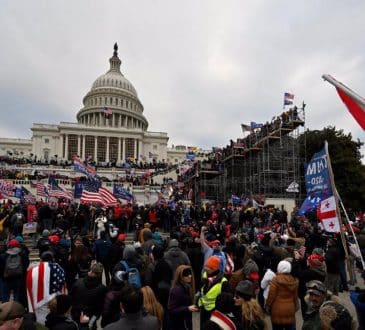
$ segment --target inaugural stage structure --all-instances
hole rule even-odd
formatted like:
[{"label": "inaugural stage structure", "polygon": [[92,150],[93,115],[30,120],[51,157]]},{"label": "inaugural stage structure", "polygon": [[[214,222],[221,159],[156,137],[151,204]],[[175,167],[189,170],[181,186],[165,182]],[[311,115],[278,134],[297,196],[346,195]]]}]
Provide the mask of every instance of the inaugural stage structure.
[{"label": "inaugural stage structure", "polygon": [[268,198],[298,198],[300,191],[300,167],[302,163],[299,156],[299,147],[298,140],[300,129],[305,124],[305,104],[301,108],[293,107],[265,124],[247,129],[248,135],[235,141],[231,140],[229,145],[221,149],[217,147],[209,162],[201,162],[195,165],[195,169],[185,179],[192,189],[196,201],[204,199],[220,201],[224,203],[231,199],[232,195],[242,197],[254,198],[259,201]]}]

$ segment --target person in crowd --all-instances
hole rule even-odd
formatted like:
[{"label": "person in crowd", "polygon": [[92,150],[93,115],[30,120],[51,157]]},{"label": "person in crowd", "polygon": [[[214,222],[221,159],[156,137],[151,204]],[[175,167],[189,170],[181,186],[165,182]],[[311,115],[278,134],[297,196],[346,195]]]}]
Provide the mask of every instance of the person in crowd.
[{"label": "person in crowd", "polygon": [[241,321],[244,329],[262,330],[265,328],[264,313],[261,307],[258,302],[255,298],[254,290],[254,286],[252,282],[248,280],[240,281],[235,289],[235,295],[234,297],[236,306],[240,306],[241,310]]},{"label": "person in crowd", "polygon": [[101,315],[106,292],[106,287],[102,283],[103,265],[97,262],[92,264],[90,270],[85,278],[81,278],[77,280],[70,292],[70,296],[72,297],[72,306],[71,313],[73,321],[79,322],[81,314],[82,313],[90,318],[90,325],[92,329],[96,329],[96,322]]},{"label": "person in crowd", "polygon": [[67,263],[66,270],[66,275],[67,287],[71,289],[77,278],[82,278],[86,277],[90,269],[92,258],[88,248],[85,245],[81,244],[76,246],[75,246],[71,253],[71,255]]},{"label": "person in crowd", "polygon": [[[356,289],[350,292],[350,298],[356,309],[359,326],[359,329],[365,329],[365,290],[358,287]],[[364,281],[365,279],[365,272],[362,272],[361,276]]]},{"label": "person in crowd", "polygon": [[351,315],[347,308],[346,308],[341,304],[337,302],[331,301],[327,301],[320,306],[319,312],[322,328],[324,330],[354,330],[358,328],[356,322]]},{"label": "person in crowd", "polygon": [[109,324],[117,321],[120,317],[120,309],[121,289],[125,286],[126,282],[124,278],[124,271],[116,271],[113,275],[105,297],[102,312],[101,326],[104,327]]},{"label": "person in crowd", "polygon": [[50,250],[50,239],[49,241],[50,232],[48,229],[44,229],[42,232],[41,236],[37,242],[37,244],[36,246],[39,251],[39,257],[41,256],[43,252]]},{"label": "person in crowd", "polygon": [[92,249],[92,251],[97,261],[103,265],[104,272],[105,276],[106,284],[109,285],[110,281],[110,267],[109,252],[111,247],[111,243],[109,239],[107,238],[106,233],[105,231],[101,231],[100,234],[100,238],[96,239],[94,243]]},{"label": "person in crowd", "polygon": [[122,311],[121,318],[117,321],[108,325],[103,329],[108,330],[131,329],[139,330],[158,330],[161,328],[160,323],[157,317],[149,315],[143,308],[143,294],[140,288],[138,288],[132,285],[126,285],[121,291],[121,302],[120,306]]},{"label": "person in crowd", "polygon": [[190,261],[186,253],[179,247],[179,243],[177,239],[171,239],[168,245],[168,247],[164,255],[164,258],[166,261],[170,266],[173,274],[174,274],[178,266],[183,265],[190,265]]},{"label": "person in crowd", "polygon": [[[36,319],[38,323],[44,325],[45,323],[46,316],[49,312],[47,304],[55,295],[62,292],[65,288],[66,284],[64,271],[60,265],[54,261],[54,257],[52,251],[45,251],[41,256],[41,261],[39,264],[29,268],[27,272],[26,285],[28,302],[28,309],[36,315]],[[53,276],[54,280],[50,281]]]},{"label": "person in crowd", "polygon": [[168,316],[169,329],[182,330],[192,330],[192,312],[199,312],[199,308],[194,304],[195,284],[193,272],[190,266],[181,265],[177,267],[175,272],[171,290],[169,295],[168,308],[169,318]]},{"label": "person in crowd", "polygon": [[145,286],[141,288],[141,291],[143,295],[143,304],[145,311],[149,313],[151,315],[157,317],[157,320],[158,319],[161,329],[164,322],[164,310],[162,306],[156,298],[156,297],[152,290],[149,286]]},{"label": "person in crowd", "polygon": [[21,247],[19,240],[11,239],[8,243],[8,247],[4,254],[0,258],[0,268],[3,272],[2,271],[3,283],[3,302],[9,301],[11,293],[13,293],[13,299],[19,303],[24,304],[26,300],[25,297],[25,280],[29,263],[29,258],[28,254]]},{"label": "person in crowd", "polygon": [[151,287],[160,303],[161,303],[165,310],[167,309],[168,299],[172,281],[173,277],[172,270],[170,266],[163,257],[164,255],[164,249],[158,245],[154,245],[151,249],[152,253],[151,254],[152,261],[150,262],[146,270],[145,284]]},{"label": "person in crowd", "polygon": [[210,242],[210,245],[206,242],[205,235],[207,228],[206,226],[202,226],[200,236],[200,240],[202,251],[204,255],[204,264],[205,264],[209,257],[212,256],[216,256],[220,258],[221,262],[219,266],[219,270],[223,272],[225,268],[226,262],[226,258],[225,254],[222,250],[222,245],[220,241],[218,240],[214,240]]},{"label": "person in crowd", "polygon": [[291,266],[290,262],[283,260],[279,262],[277,269],[277,274],[273,279],[270,286],[269,293],[266,304],[270,311],[272,326],[273,330],[283,330],[281,329],[290,330],[295,329],[296,320],[295,315],[297,308],[299,308],[298,303],[298,280],[291,275]]},{"label": "person in crowd", "polygon": [[22,324],[24,319],[25,311],[24,307],[18,302],[14,301],[4,303],[0,304],[0,329],[7,330],[16,330],[21,329]]},{"label": "person in crowd", "polygon": [[205,322],[201,328],[203,330],[242,330],[244,329],[239,319],[234,316],[234,296],[229,292],[223,292],[216,298],[216,308],[211,314],[210,318]]},{"label": "person in crowd", "polygon": [[80,320],[79,325],[71,319],[70,314],[72,302],[71,297],[67,295],[62,294],[58,295],[49,302],[48,305],[50,312],[46,317],[45,326],[50,330],[85,330],[89,329],[88,324],[89,318],[82,313],[80,315]]},{"label": "person in crowd", "polygon": [[112,244],[109,251],[110,269],[113,270],[118,262],[123,259],[123,253],[125,246],[126,233],[120,233],[117,237],[116,241]]},{"label": "person in crowd", "polygon": [[140,243],[142,244],[142,248],[145,254],[149,254],[153,245],[158,245],[158,243],[153,239],[152,235],[152,231],[148,228],[143,228],[140,233]]},{"label": "person in crowd", "polygon": [[200,320],[201,326],[210,318],[211,314],[215,307],[215,301],[219,294],[223,291],[229,291],[228,281],[221,270],[220,272],[221,259],[216,256],[211,256],[205,263],[204,267],[204,271],[202,275],[202,286],[200,292],[200,296],[198,299],[198,306],[200,309]]},{"label": "person in crowd", "polygon": [[341,253],[336,240],[332,238],[330,238],[327,243],[327,250],[325,254],[325,260],[327,272],[325,282],[327,289],[334,293],[332,294],[338,295],[340,287],[340,283],[341,259]]},{"label": "person in crowd", "polygon": [[275,271],[274,273],[270,268],[268,268],[265,273],[261,281],[261,283],[260,285],[262,290],[262,296],[264,300],[264,306],[266,305],[266,301],[268,296],[269,291],[272,280],[276,275]]},{"label": "person in crowd", "polygon": [[316,248],[312,250],[312,254],[308,256],[305,267],[303,264],[303,262],[296,253],[293,263],[293,268],[291,274],[299,279],[298,295],[301,302],[301,312],[304,317],[306,310],[306,304],[304,299],[307,290],[306,285],[309,281],[313,280],[317,280],[324,283],[326,276],[326,267],[322,249]]},{"label": "person in crowd", "polygon": [[322,328],[319,315],[319,310],[322,304],[326,301],[332,300],[333,301],[340,302],[339,298],[327,290],[323,282],[317,280],[313,280],[306,283],[306,291],[305,302],[307,307],[305,313],[303,317],[303,323],[302,330],[321,330]]}]

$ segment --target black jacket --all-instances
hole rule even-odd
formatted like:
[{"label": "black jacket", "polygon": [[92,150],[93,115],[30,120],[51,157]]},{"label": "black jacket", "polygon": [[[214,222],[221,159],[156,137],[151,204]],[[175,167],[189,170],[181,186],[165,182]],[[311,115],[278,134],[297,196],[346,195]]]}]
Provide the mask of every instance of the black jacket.
[{"label": "black jacket", "polygon": [[46,319],[45,324],[48,329],[53,330],[75,330],[88,329],[88,325],[87,324],[78,326],[76,322],[65,316],[61,315],[56,315],[52,313],[49,313],[46,317]]},{"label": "black jacket", "polygon": [[94,315],[100,317],[103,306],[105,296],[106,292],[106,288],[101,282],[101,278],[87,276],[86,278],[82,278],[76,281],[70,293],[72,300],[72,308],[71,312],[73,320],[78,321],[82,310],[86,315],[90,317]]}]

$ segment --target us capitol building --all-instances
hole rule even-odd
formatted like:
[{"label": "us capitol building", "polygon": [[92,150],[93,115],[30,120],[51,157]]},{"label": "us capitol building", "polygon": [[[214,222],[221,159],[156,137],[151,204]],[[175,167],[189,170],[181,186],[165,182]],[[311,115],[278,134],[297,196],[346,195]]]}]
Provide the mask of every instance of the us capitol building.
[{"label": "us capitol building", "polygon": [[31,129],[32,133],[31,139],[18,139],[0,138],[0,155],[17,155],[30,156],[38,160],[47,161],[57,158],[58,161],[70,161],[75,154],[79,155],[81,159],[91,158],[101,163],[115,161],[119,164],[123,163],[126,159],[137,159],[141,161],[151,162],[153,159],[170,163],[176,163],[184,160],[187,150],[186,146],[167,147],[169,138],[166,132],[148,132],[148,122],[143,113],[144,108],[134,87],[121,71],[121,61],[118,56],[118,47],[115,43],[113,56],[109,60],[110,68],[107,72],[96,79],[90,90],[83,98],[83,107],[76,115],[77,123],[62,122],[57,125],[34,123]]}]

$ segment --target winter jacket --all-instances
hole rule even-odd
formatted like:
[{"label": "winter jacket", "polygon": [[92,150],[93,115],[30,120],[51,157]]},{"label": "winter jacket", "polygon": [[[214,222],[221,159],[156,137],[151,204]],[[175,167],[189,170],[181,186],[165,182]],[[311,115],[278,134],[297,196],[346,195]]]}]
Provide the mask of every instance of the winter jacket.
[{"label": "winter jacket", "polygon": [[192,302],[188,289],[181,285],[177,285],[177,286],[171,289],[169,297],[168,309],[169,315],[169,329],[180,330],[192,330],[192,314],[188,308],[192,303]]},{"label": "winter jacket", "polygon": [[332,247],[329,247],[325,254],[325,260],[327,269],[327,273],[335,274],[339,274],[341,269],[341,252],[339,248],[335,246],[330,246]]},{"label": "winter jacket", "polygon": [[326,277],[326,272],[324,268],[316,267],[315,267],[304,269],[299,268],[296,272],[294,272],[294,268],[293,266],[293,271],[291,272],[295,277],[299,279],[298,296],[302,299],[305,295],[307,290],[306,285],[309,281],[314,280],[318,280],[323,283]]},{"label": "winter jacket", "polygon": [[96,277],[87,276],[86,278],[82,278],[76,281],[70,293],[72,300],[72,309],[71,311],[73,320],[79,320],[80,314],[82,310],[86,315],[90,317],[94,315],[96,316],[100,316],[102,309],[106,292],[106,287],[101,283],[101,279]]},{"label": "winter jacket", "polygon": [[78,324],[71,319],[63,315],[56,315],[52,313],[50,313],[46,316],[46,320],[45,324],[48,329],[53,330],[75,330],[88,329],[88,325],[86,324],[78,326]]},{"label": "winter jacket", "polygon": [[104,327],[109,324],[110,324],[119,320],[120,316],[120,304],[121,292],[121,288],[117,289],[116,287],[115,289],[108,291],[106,294],[103,306],[102,315],[101,326]]},{"label": "winter jacket", "polygon": [[354,305],[355,306],[358,318],[359,325],[359,329],[364,329],[365,327],[365,290],[360,290],[362,291],[351,291],[350,296],[351,300]]},{"label": "winter jacket", "polygon": [[296,279],[290,274],[278,273],[273,279],[270,286],[268,297],[266,301],[266,305],[270,308],[271,312],[271,320],[273,324],[286,325],[295,325],[295,315],[297,307],[298,301],[298,280]]},{"label": "winter jacket", "polygon": [[183,251],[178,247],[171,247],[164,253],[164,258],[171,268],[173,273],[174,274],[178,266],[183,265],[190,265],[190,261],[186,253]]},{"label": "winter jacket", "polygon": [[110,324],[103,329],[106,330],[116,330],[122,329],[145,330],[145,329],[152,330],[160,330],[160,325],[157,317],[145,313],[139,312],[138,313],[128,314],[123,314],[120,319],[116,322]]}]

